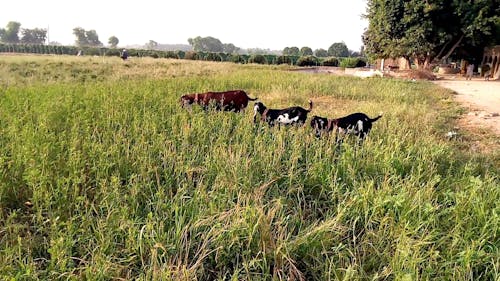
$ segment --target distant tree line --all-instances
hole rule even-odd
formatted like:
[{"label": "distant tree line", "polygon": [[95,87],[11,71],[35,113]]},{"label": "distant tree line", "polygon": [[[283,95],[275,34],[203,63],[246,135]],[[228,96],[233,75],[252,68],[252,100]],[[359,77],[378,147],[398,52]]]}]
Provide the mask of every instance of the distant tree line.
[{"label": "distant tree line", "polygon": [[[0,42],[12,44],[16,44],[20,43],[27,44],[41,44],[45,43],[47,36],[47,30],[38,28],[33,29],[29,29],[21,28],[21,23],[12,21],[7,24],[6,28],[0,28]],[[21,34],[21,36],[18,35]]]},{"label": "distant tree line", "polygon": [[[243,54],[219,52],[217,53],[212,52],[180,51],[166,51],[146,49],[128,49],[128,53],[130,57],[140,57],[163,58],[211,61],[220,62],[231,62],[244,64],[251,63],[262,64],[279,65],[283,64],[301,66],[330,66],[353,67],[361,67],[366,65],[366,59],[359,57],[354,58],[350,57],[343,58],[331,57],[321,58],[311,55],[301,56],[266,54],[268,55],[256,54]],[[0,43],[0,53],[25,53],[44,54],[67,55],[100,56],[120,56],[120,50],[115,48],[96,47],[82,46],[84,47],[37,44],[8,44]]]}]

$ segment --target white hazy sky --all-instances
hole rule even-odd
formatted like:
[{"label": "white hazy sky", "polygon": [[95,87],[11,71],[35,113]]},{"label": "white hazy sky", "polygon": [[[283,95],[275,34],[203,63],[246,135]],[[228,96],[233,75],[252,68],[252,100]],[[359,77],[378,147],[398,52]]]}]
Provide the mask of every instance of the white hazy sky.
[{"label": "white hazy sky", "polygon": [[68,0],[19,0],[15,1],[2,1],[0,16],[0,27],[5,28],[8,22],[15,21],[21,23],[21,28],[49,28],[49,39],[63,44],[74,44],[75,37],[72,33],[73,28],[80,27],[86,30],[96,30],[101,42],[107,46],[109,37],[116,36],[119,40],[119,46],[138,44],[142,45],[152,40],[162,44],[188,44],[188,38],[212,36],[226,43],[232,43],[239,48],[256,48],[280,50],[286,47],[310,47],[314,50],[320,48],[327,49],[335,42],[345,42],[349,49],[358,51],[362,45],[361,36],[368,23],[361,15],[366,13],[366,0],[311,0],[299,1],[257,0],[188,0],[166,1],[142,0],[137,1],[93,0],[74,1]]}]

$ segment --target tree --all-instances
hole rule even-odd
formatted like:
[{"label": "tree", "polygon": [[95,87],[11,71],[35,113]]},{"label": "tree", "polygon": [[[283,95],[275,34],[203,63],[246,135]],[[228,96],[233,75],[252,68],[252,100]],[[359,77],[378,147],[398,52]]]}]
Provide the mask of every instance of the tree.
[{"label": "tree", "polygon": [[108,44],[109,44],[111,48],[116,48],[119,42],[119,39],[115,36],[111,36],[108,40]]},{"label": "tree", "polygon": [[413,0],[408,1],[390,0],[369,0],[366,18],[369,20],[369,25],[363,36],[363,41],[368,55],[373,58],[390,58],[403,57],[408,60],[413,59],[419,68],[428,68],[433,61],[445,60],[459,49],[465,50],[472,46],[477,50],[481,50],[498,36],[495,32],[495,23],[499,21],[500,6],[496,0],[463,1],[459,0],[429,0],[425,1]]},{"label": "tree", "polygon": [[103,45],[99,40],[98,36],[95,30],[91,30],[87,31],[80,27],[77,27],[73,29],[73,33],[76,37],[76,41],[75,42],[78,47],[87,46],[98,47]]},{"label": "tree", "polygon": [[149,42],[145,44],[146,49],[153,50],[157,48],[158,47],[158,43],[157,42],[153,40],[149,40]]},{"label": "tree", "polygon": [[223,51],[226,53],[231,54],[236,53],[241,49],[237,47],[234,44],[230,43],[228,44],[223,44]]},{"label": "tree", "polygon": [[188,39],[188,43],[192,46],[194,51],[201,52],[223,52],[224,50],[224,46],[220,40],[213,37],[201,37],[199,36],[195,38],[190,38]]},{"label": "tree", "polygon": [[20,40],[20,42],[27,44],[41,44],[45,43],[47,35],[47,31],[48,30],[44,29],[34,28],[36,29],[21,29],[21,32],[22,36]]},{"label": "tree", "polygon": [[300,55],[303,56],[312,56],[313,54],[313,52],[311,48],[309,47],[302,47],[300,50]]},{"label": "tree", "polygon": [[283,55],[289,55],[298,56],[300,55],[300,51],[298,47],[285,47],[283,51]]},{"label": "tree", "polygon": [[338,43],[334,43],[330,46],[328,50],[328,54],[329,56],[340,57],[348,57],[350,53],[345,43],[344,42],[340,42]]},{"label": "tree", "polygon": [[80,47],[83,46],[87,46],[89,45],[88,42],[84,29],[80,27],[77,27],[73,29],[73,33],[76,37],[76,39],[75,44]]},{"label": "tree", "polygon": [[12,21],[7,24],[7,25],[5,29],[0,29],[0,41],[4,42],[5,43],[12,43],[14,44],[19,43],[19,36],[18,36],[20,29],[21,23]]},{"label": "tree", "polygon": [[328,53],[327,50],[321,48],[319,49],[318,49],[314,51],[314,55],[317,57],[328,57]]},{"label": "tree", "polygon": [[90,31],[86,31],[85,34],[86,35],[89,46],[96,47],[104,46],[103,45],[99,40],[98,36],[95,30],[88,30]]}]

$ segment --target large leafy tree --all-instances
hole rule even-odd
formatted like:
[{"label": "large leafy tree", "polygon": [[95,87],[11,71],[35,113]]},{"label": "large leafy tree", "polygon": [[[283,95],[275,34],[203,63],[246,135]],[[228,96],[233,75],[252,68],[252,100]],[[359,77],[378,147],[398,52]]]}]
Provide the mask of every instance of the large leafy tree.
[{"label": "large leafy tree", "polygon": [[289,55],[296,56],[300,55],[300,50],[299,48],[294,46],[295,47],[285,47],[282,52],[284,56],[285,55]]},{"label": "large leafy tree", "polygon": [[329,56],[340,57],[348,57],[350,53],[345,43],[344,42],[340,42],[338,43],[334,43],[330,46],[328,50],[328,54]]},{"label": "large leafy tree", "polygon": [[321,49],[317,49],[314,51],[314,55],[317,57],[328,57],[328,53],[327,50],[320,48]]},{"label": "large leafy tree", "polygon": [[76,42],[75,40],[76,45],[81,47],[83,46],[87,46],[98,47],[103,45],[99,40],[98,36],[95,30],[88,30],[88,31],[80,27],[77,27],[73,29],[73,33],[76,37]]},{"label": "large leafy tree", "polygon": [[500,6],[497,0],[478,0],[474,1],[452,0],[409,0],[405,1],[397,0],[368,0],[368,5],[366,17],[369,21],[369,25],[363,36],[363,41],[365,45],[367,54],[373,58],[403,57],[407,59],[413,59],[419,67],[426,68],[434,61],[444,60],[459,49],[466,49],[471,47],[480,50],[497,36],[494,28],[500,17]]},{"label": "large leafy tree", "polygon": [[108,40],[108,44],[109,44],[111,48],[116,48],[119,42],[119,39],[115,36],[111,36]]},{"label": "large leafy tree", "polygon": [[300,49],[300,54],[303,56],[309,56],[313,55],[313,51],[312,50],[310,47],[305,46]]},{"label": "large leafy tree", "polygon": [[196,51],[207,52],[223,52],[224,50],[224,46],[222,42],[218,39],[213,37],[202,37],[198,36],[198,37],[188,39],[188,43],[194,48],[192,49]]},{"label": "large leafy tree", "polygon": [[22,36],[20,40],[22,43],[31,44],[43,44],[46,40],[47,34],[47,30],[45,29],[36,28],[34,29],[21,29],[21,32]]},{"label": "large leafy tree", "polygon": [[146,49],[153,50],[157,49],[158,48],[158,44],[157,42],[153,40],[149,40],[149,42],[145,44]]},{"label": "large leafy tree", "polygon": [[7,25],[5,29],[0,29],[0,41],[4,42],[5,43],[19,43],[19,33],[21,25],[19,22],[10,21]]}]

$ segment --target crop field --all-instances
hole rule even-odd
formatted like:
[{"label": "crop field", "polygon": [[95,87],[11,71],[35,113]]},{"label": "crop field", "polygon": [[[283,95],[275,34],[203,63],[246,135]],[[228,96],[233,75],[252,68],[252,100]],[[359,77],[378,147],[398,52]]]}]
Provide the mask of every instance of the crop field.
[{"label": "crop field", "polygon": [[[377,78],[368,79],[292,72],[285,66],[246,65],[197,61],[139,58],[124,62],[114,57],[25,56],[5,55],[0,57],[0,280],[500,280],[500,206],[499,151],[476,155],[464,149],[466,139],[446,139],[445,134],[452,129],[462,110],[453,101],[451,92],[429,83]],[[181,108],[179,99],[184,93],[241,89],[270,107],[279,108],[298,105],[307,108],[309,98],[314,104],[312,115],[338,117],[360,111],[372,117],[384,112],[361,147],[351,138],[337,146],[331,138],[315,138],[308,123],[303,127],[269,127],[263,123],[253,124],[253,101],[244,113],[205,111],[195,105],[190,109]]]}]

